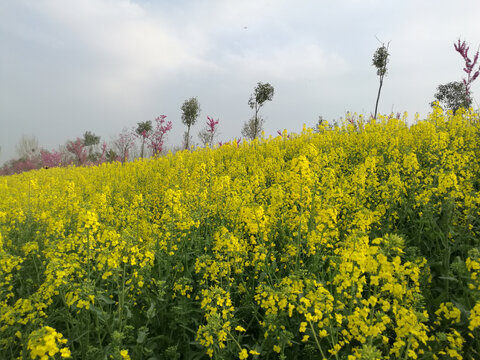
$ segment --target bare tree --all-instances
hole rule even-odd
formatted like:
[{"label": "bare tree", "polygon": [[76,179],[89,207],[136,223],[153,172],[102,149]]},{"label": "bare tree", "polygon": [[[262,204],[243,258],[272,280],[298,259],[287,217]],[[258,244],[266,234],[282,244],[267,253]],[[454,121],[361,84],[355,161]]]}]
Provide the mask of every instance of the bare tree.
[{"label": "bare tree", "polygon": [[257,116],[255,119],[254,115],[250,120],[245,122],[242,128],[241,133],[245,138],[252,140],[260,136],[261,132],[263,128],[264,120],[261,116]]},{"label": "bare tree", "polygon": [[119,134],[113,139],[112,144],[116,151],[115,152],[122,163],[128,161],[130,151],[134,145],[134,140],[133,135],[127,128],[123,128],[120,134]]},{"label": "bare tree", "polygon": [[28,159],[35,156],[39,154],[39,148],[38,139],[33,135],[29,136],[23,135],[19,141],[16,146],[16,150],[17,154],[20,159]]}]

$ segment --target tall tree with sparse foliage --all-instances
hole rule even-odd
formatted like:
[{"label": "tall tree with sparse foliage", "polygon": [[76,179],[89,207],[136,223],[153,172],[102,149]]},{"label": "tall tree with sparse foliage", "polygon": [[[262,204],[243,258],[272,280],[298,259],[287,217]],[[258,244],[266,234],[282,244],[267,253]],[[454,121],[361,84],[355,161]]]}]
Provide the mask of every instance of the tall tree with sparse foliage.
[{"label": "tall tree with sparse foliage", "polygon": [[97,146],[100,142],[100,137],[89,131],[86,131],[83,136],[83,144],[88,150],[88,160],[95,162],[101,154],[97,151],[95,151]]},{"label": "tall tree with sparse foliage", "polygon": [[187,130],[184,136],[185,140],[185,149],[188,149],[190,145],[190,129],[195,123],[201,111],[199,103],[196,97],[192,97],[184,102],[181,108],[182,112],[182,123],[187,126]]},{"label": "tall tree with sparse foliage", "polygon": [[149,120],[148,121],[142,122],[137,123],[137,127],[135,130],[135,135],[140,138],[142,142],[141,147],[141,158],[145,157],[144,156],[144,147],[145,143],[149,136],[153,128],[152,126],[152,122],[153,121]]},{"label": "tall tree with sparse foliage", "polygon": [[268,83],[264,83],[258,82],[256,88],[255,86],[254,92],[250,97],[248,103],[250,107],[254,110],[254,114],[251,119],[247,121],[244,125],[242,129],[242,135],[252,140],[260,135],[263,128],[264,121],[259,115],[260,108],[264,106],[266,101],[271,101],[274,94],[274,90],[273,86]]},{"label": "tall tree with sparse foliage", "polygon": [[377,75],[379,76],[379,85],[376,102],[375,107],[375,111],[374,118],[376,119],[379,100],[383,84],[384,78],[387,73],[387,66],[389,54],[388,50],[389,44],[388,42],[386,46],[383,42],[382,45],[375,51],[374,56],[372,61],[372,65],[376,67],[377,71]]}]

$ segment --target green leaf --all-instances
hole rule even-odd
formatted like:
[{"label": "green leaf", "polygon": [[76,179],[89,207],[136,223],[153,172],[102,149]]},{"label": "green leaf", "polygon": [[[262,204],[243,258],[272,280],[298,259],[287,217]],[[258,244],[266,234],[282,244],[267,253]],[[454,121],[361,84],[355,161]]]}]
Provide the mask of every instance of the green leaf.
[{"label": "green leaf", "polygon": [[107,304],[112,305],[110,304],[115,304],[115,301],[103,295],[98,295],[95,297],[98,302]]},{"label": "green leaf", "polygon": [[147,337],[148,333],[148,328],[144,326],[138,330],[137,340],[136,340],[138,344],[143,344],[145,341]]}]

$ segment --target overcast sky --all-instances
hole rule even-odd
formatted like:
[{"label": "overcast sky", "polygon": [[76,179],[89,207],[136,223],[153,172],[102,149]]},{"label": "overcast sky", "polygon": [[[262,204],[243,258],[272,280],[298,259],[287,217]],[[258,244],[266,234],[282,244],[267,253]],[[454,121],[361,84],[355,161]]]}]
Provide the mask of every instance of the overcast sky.
[{"label": "overcast sky", "polygon": [[[220,120],[220,141],[239,137],[242,125],[252,114],[247,102],[257,82],[269,82],[275,89],[274,99],[262,108],[266,134],[275,134],[277,129],[299,131],[304,123],[312,127],[320,115],[329,120],[344,117],[347,111],[370,114],[374,109],[379,80],[371,59],[380,41],[389,42],[390,61],[379,104],[379,113],[408,111],[412,120],[416,112],[426,116],[437,85],[463,79],[463,61],[452,45],[459,38],[470,43],[472,57],[480,42],[480,1],[360,0],[317,1],[207,0],[0,0],[0,164],[15,156],[15,145],[22,135],[36,135],[42,148],[53,149],[89,130],[108,141],[125,127],[131,128],[141,121],[152,120],[161,113],[174,123],[167,145],[179,145],[185,128],[181,122],[181,105],[186,99],[197,96],[202,112],[192,132],[195,136],[205,123],[207,115]],[[471,87],[478,107],[480,86],[478,81]]]}]

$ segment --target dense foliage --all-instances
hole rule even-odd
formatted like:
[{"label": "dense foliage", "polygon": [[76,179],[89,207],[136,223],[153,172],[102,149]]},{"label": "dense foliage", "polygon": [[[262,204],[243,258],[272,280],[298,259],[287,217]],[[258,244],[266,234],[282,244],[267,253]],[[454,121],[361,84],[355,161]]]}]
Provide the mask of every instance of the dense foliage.
[{"label": "dense foliage", "polygon": [[341,127],[322,126],[317,132],[310,131],[245,142],[127,163],[104,163],[98,166],[43,169],[0,178],[0,358],[151,359],[249,358],[276,359],[471,359],[480,357],[480,152],[478,115],[470,112],[443,113],[437,106],[427,119],[408,127],[404,119],[380,117],[375,122],[353,121]]}]

